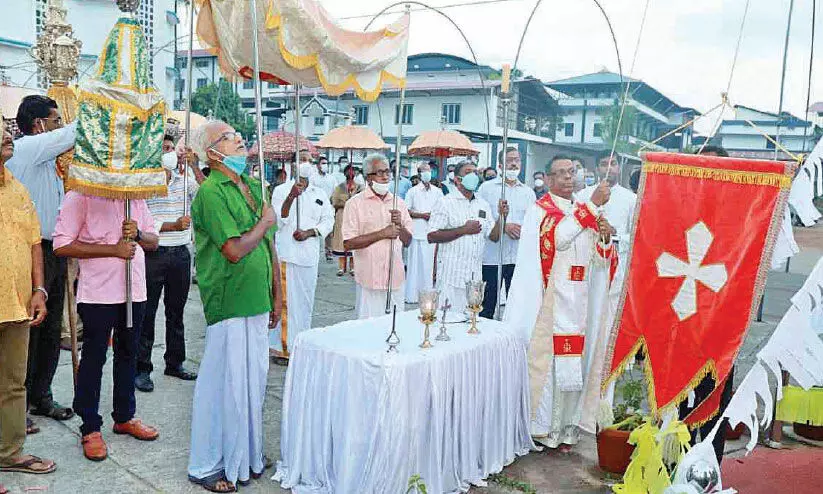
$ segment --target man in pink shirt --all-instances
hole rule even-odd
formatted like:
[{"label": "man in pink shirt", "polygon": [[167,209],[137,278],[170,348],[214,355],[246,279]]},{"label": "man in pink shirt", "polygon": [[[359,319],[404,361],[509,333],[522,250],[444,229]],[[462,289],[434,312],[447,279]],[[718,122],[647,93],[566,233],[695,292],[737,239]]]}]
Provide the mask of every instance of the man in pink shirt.
[{"label": "man in pink shirt", "polygon": [[393,247],[391,301],[403,311],[405,274],[402,259],[402,247],[410,245],[411,239],[412,220],[403,199],[397,198],[397,209],[392,209],[394,197],[388,190],[391,173],[388,162],[382,154],[371,154],[364,160],[364,172],[369,185],[366,189],[352,198],[346,203],[343,214],[342,233],[345,251],[352,251],[356,267],[355,278],[357,286],[356,314],[358,318],[365,319],[385,314],[390,252]]},{"label": "man in pink shirt", "polygon": [[[131,200],[131,220],[125,221],[124,201],[94,197],[71,191],[66,194],[53,234],[54,250],[57,256],[78,258],[80,274],[77,297],[78,311],[84,325],[82,357],[79,366],[74,408],[83,421],[80,428],[84,455],[90,460],[101,461],[107,457],[107,447],[101,436],[102,417],[98,414],[102,372],[106,357],[108,342],[113,330],[114,366],[113,433],[130,435],[140,440],[155,440],[159,435],[156,429],[146,425],[134,417],[136,405],[134,384],[139,331],[143,321],[147,296],[145,274],[144,250],[155,251],[158,246],[158,235],[146,203],[142,200]],[[126,327],[126,294],[125,275],[127,258],[131,260],[133,323],[131,328]]]}]

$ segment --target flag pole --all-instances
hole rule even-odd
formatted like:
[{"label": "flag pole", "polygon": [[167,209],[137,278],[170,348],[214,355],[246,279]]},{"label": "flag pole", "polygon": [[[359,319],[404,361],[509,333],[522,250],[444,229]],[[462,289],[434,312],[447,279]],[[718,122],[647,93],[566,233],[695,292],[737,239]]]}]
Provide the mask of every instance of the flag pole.
[{"label": "flag pole", "polygon": [[[503,105],[503,112],[502,149],[503,160],[500,173],[501,183],[501,201],[505,201],[505,197],[506,179],[505,175],[506,169],[506,152],[508,145],[509,115],[511,100],[510,90],[511,68],[509,64],[504,64],[503,69],[501,89],[501,101]],[[506,220],[505,216],[499,219],[501,222],[501,228],[499,240],[499,262],[497,272],[497,294],[495,312],[497,320],[502,320],[501,301],[503,282],[504,245]],[[495,160],[496,156],[490,156],[491,160]]]},{"label": "flag pole", "polygon": [[[132,260],[127,258],[126,263],[125,277],[126,289],[126,328],[130,330],[134,328],[133,321],[133,309],[132,300],[133,296],[132,289]],[[130,199],[126,199],[124,202],[124,217],[126,221],[131,221],[131,216]],[[128,242],[134,239],[128,238]]]},{"label": "flag pole", "polygon": [[[395,150],[395,165],[393,173],[393,210],[397,210],[398,204],[398,198],[399,176],[403,127],[403,120],[405,97],[405,86],[400,90],[400,96],[398,113],[397,136]],[[392,307],[393,262],[394,260],[394,239],[390,239],[390,248],[388,268],[388,282],[386,290],[386,299],[385,314],[391,313]]]},{"label": "flag pole", "polygon": [[195,8],[194,1],[190,0],[189,17],[189,34],[187,60],[187,75],[186,88],[187,92],[185,114],[185,133],[184,137],[185,155],[185,163],[183,173],[183,216],[188,215],[188,193],[189,187],[188,178],[189,174],[188,165],[188,150],[190,146],[191,118],[191,104],[193,75],[192,58],[194,30],[194,24]]},{"label": "flag pole", "polygon": [[250,0],[252,24],[253,36],[252,40],[254,71],[254,93],[256,116],[256,122],[259,168],[259,174],[261,185],[261,205],[267,204],[267,192],[265,182],[265,165],[263,145],[262,101],[262,93],[260,75],[259,44],[258,14],[256,0]]},{"label": "flag pole", "polygon": [[[300,103],[300,98],[301,88],[299,84],[294,84],[295,92],[295,113],[294,117],[295,125],[295,151],[293,168],[293,172],[292,176],[296,185],[299,179],[300,145],[301,120]],[[300,230],[300,203],[299,198],[295,200],[296,213],[296,229]]]}]

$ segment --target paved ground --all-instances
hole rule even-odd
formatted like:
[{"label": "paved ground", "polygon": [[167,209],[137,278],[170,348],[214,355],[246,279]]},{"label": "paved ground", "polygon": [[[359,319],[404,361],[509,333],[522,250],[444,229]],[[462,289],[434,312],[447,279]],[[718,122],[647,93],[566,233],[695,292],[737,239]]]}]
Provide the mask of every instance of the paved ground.
[{"label": "paved ground", "polygon": [[[110,433],[111,387],[111,369],[109,363],[104,373],[101,408],[105,420],[104,435],[110,447],[109,459],[100,463],[92,463],[83,458],[79,445],[78,418],[64,423],[37,418],[42,432],[28,438],[25,451],[55,459],[60,469],[55,474],[41,477],[18,474],[0,474],[0,481],[14,493],[33,492],[74,493],[142,493],[159,492],[174,493],[203,492],[185,480],[189,444],[191,404],[194,384],[169,378],[155,372],[156,391],[149,394],[138,393],[138,415],[147,422],[159,427],[162,436],[154,443],[143,443]],[[504,471],[505,476],[530,485],[539,493],[606,493],[610,481],[596,468],[596,451],[593,438],[586,438],[573,454],[535,453],[519,459]],[[737,376],[741,378],[752,364],[754,357],[788,306],[789,297],[800,287],[805,275],[823,253],[823,228],[799,232],[798,238],[805,250],[792,262],[789,273],[771,273],[765,298],[764,322],[753,325],[741,352]],[[337,278],[335,265],[322,263],[313,326],[325,326],[351,317],[354,305],[354,289],[351,277]],[[280,414],[285,368],[272,365],[269,375],[264,419],[268,456],[279,458]],[[205,323],[196,286],[191,293],[186,315],[189,366],[196,367],[203,352],[205,340]],[[69,405],[73,396],[69,353],[64,351],[54,386],[55,399]],[[275,493],[284,492],[266,476],[241,491],[247,493]],[[153,356],[156,367],[162,370],[163,328],[161,308],[158,324],[158,338]],[[485,494],[498,494],[513,492],[493,483],[487,488],[473,490]],[[730,453],[741,448],[742,443],[728,445]]]}]

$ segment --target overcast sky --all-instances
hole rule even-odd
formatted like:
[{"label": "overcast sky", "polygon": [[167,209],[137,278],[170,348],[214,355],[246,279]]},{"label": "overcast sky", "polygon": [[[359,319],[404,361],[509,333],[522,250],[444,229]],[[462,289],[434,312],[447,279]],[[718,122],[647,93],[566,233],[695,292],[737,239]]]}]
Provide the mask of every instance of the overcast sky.
[{"label": "overcast sky", "polygon": [[[705,111],[717,104],[727,84],[746,0],[650,0],[649,10],[632,76],[648,83],[679,104]],[[525,73],[549,81],[608,68],[616,73],[617,61],[608,29],[593,0],[546,0],[540,5],[527,35],[519,65]],[[790,0],[751,0],[739,56],[730,91],[731,102],[769,111],[777,111],[783,47]],[[505,0],[493,3],[444,9],[464,31],[476,52],[479,62],[497,67],[504,63],[512,63],[526,19],[536,0]],[[805,104],[811,31],[812,0],[795,0],[786,81],[784,109],[803,117]],[[457,30],[437,14],[427,11],[414,11],[412,15],[409,53],[442,52],[471,57]],[[630,71],[646,0],[600,0],[613,24],[626,74]],[[370,19],[346,17],[374,14],[391,4],[393,0],[321,0],[322,4],[348,28],[362,29]],[[818,28],[814,72],[819,80],[823,77],[823,33]],[[823,84],[812,81],[812,102],[823,99]],[[432,6],[464,3],[470,0],[430,0]],[[395,18],[387,16],[377,20],[375,26],[383,25]],[[822,12],[818,4],[817,28],[823,27]]]},{"label": "overcast sky", "polygon": [[[631,68],[646,0],[600,0],[614,27],[625,73],[646,82],[677,103],[704,112],[717,105],[727,85],[746,0],[649,0],[649,9],[633,72]],[[527,34],[518,67],[527,74],[549,81],[606,69],[617,72],[617,59],[607,26],[593,0],[545,0],[539,7]],[[774,112],[778,109],[783,48],[790,0],[751,0],[730,92],[730,102]],[[514,62],[517,46],[527,18],[537,0],[473,0],[486,3],[443,9],[464,31],[480,62],[495,67]],[[811,32],[812,0],[795,0],[786,77],[784,109],[800,117],[804,117]],[[409,53],[442,52],[470,58],[470,53],[459,33],[438,14],[415,6],[412,15]],[[395,0],[320,0],[321,4],[347,28],[361,30],[373,16]],[[823,9],[819,1],[811,102],[823,100]],[[466,3],[472,0],[428,0],[433,7]],[[376,28],[394,21],[397,15],[379,17],[372,26]],[[713,122],[706,118],[696,126],[703,133],[709,133]],[[402,5],[391,10],[402,12]]]}]

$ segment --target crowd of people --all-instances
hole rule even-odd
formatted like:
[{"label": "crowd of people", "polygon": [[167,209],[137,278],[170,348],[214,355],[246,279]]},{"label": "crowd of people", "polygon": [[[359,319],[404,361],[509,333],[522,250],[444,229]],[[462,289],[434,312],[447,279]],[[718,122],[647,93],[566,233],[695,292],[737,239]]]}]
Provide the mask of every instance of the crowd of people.
[{"label": "crowd of people", "polygon": [[[437,288],[452,320],[465,320],[467,280],[487,282],[481,317],[502,316],[498,296],[498,272],[510,307],[516,300],[518,309],[505,312],[505,321],[529,341],[533,436],[548,447],[568,449],[577,442],[580,429],[591,431],[598,360],[604,359],[597,300],[605,299],[614,310],[625,275],[636,194],[618,184],[620,165],[608,154],[597,161],[597,171],[587,170],[578,158],[558,156],[533,175],[533,187],[524,183],[520,152],[513,146],[500,151],[495,165],[481,170],[470,160],[448,165],[439,181],[436,162],[421,163],[394,183],[394,164],[381,154],[370,154],[358,165],[341,156],[333,170],[325,156],[315,160],[307,151],[296,154],[292,170],[277,170],[271,189],[249,173],[244,137],[223,121],[211,121],[191,131],[189,150],[177,145],[172,134],[163,139],[162,165],[167,174],[168,196],[147,200],[132,200],[128,217],[122,200],[95,197],[64,189],[55,160],[74,145],[75,125],[63,126],[55,101],[43,96],[29,96],[22,101],[15,119],[24,136],[14,141],[8,129],[4,130],[0,158],[0,253],[0,464],[0,471],[52,473],[55,462],[21,452],[26,435],[39,432],[28,414],[62,420],[80,415],[83,455],[96,462],[108,457],[99,407],[103,369],[109,344],[114,348],[112,432],[147,442],[159,438],[160,431],[137,418],[135,391],[153,392],[152,363],[156,318],[161,294],[165,312],[165,375],[195,381],[188,479],[214,492],[231,492],[273,465],[263,453],[262,417],[270,355],[287,364],[297,334],[310,328],[320,261],[338,258],[338,276],[354,276],[356,317],[363,319],[385,314],[387,299],[400,309],[417,302],[420,291]],[[72,408],[58,403],[51,392],[65,320],[74,310],[63,299],[74,296],[82,328],[82,350]],[[186,367],[184,312],[194,264],[207,326],[205,353],[197,371]],[[131,325],[127,319],[126,265],[131,266]],[[68,267],[77,259],[76,286]]]}]

